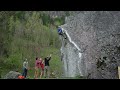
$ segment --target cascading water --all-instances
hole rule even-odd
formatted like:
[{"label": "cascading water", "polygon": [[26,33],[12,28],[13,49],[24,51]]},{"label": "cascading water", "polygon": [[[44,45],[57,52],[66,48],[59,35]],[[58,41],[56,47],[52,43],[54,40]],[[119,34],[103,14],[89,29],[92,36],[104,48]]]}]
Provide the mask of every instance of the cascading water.
[{"label": "cascading water", "polygon": [[61,27],[64,33],[65,35],[66,33],[67,39],[63,39],[65,38],[61,37],[62,42],[61,53],[63,54],[63,58],[61,59],[63,59],[64,69],[64,73],[65,77],[74,77],[78,75],[81,76],[83,76],[83,74],[82,70],[83,72],[82,68],[83,64],[81,60],[82,60],[81,57],[82,57],[82,53],[80,52],[80,48],[72,41],[69,35],[65,29]]}]

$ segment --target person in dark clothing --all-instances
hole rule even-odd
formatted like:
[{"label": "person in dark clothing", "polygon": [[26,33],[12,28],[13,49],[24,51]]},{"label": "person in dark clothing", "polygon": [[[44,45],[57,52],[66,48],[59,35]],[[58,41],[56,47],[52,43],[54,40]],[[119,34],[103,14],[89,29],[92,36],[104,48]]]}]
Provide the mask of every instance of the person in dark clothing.
[{"label": "person in dark clothing", "polygon": [[44,77],[46,77],[46,73],[48,78],[49,78],[50,74],[50,67],[49,62],[51,59],[51,53],[49,57],[48,55],[44,60],[45,67],[44,68]]},{"label": "person in dark clothing", "polygon": [[62,28],[58,27],[58,34],[62,36],[66,39],[68,38],[66,36],[65,33],[63,33]]},{"label": "person in dark clothing", "polygon": [[58,33],[59,35],[63,35],[62,29],[59,27],[58,28]]}]

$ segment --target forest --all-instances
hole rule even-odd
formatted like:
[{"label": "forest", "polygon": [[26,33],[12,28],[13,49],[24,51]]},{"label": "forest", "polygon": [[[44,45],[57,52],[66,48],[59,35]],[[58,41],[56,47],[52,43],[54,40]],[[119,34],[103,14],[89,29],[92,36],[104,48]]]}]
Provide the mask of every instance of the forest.
[{"label": "forest", "polygon": [[0,11],[0,75],[1,79],[7,72],[14,70],[12,71],[17,71],[22,72],[22,64],[25,59],[28,59],[30,70],[29,68],[28,74],[29,78],[33,78],[34,74],[34,70],[35,60],[36,57],[40,57],[44,59],[47,55],[52,54],[52,59],[50,63],[51,65],[51,72],[57,73],[55,74],[58,75],[54,77],[60,77],[62,73],[62,63],[60,59],[60,49],[61,43],[59,39],[59,37],[57,33],[57,26],[64,24],[64,17],[60,17],[52,18],[47,14],[41,11]]}]

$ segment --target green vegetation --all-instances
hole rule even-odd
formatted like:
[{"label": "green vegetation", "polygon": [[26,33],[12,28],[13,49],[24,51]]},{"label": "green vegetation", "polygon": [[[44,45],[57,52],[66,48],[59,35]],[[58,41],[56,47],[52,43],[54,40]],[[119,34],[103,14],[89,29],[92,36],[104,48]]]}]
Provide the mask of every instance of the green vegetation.
[{"label": "green vegetation", "polygon": [[56,30],[56,26],[60,25],[64,23],[64,17],[52,19],[47,15],[42,13],[43,12],[29,11],[1,11],[0,14],[0,75],[3,76],[11,70],[16,70],[20,72],[22,72],[22,64],[24,59],[27,58],[29,62],[30,69],[28,73],[30,78],[32,78],[34,75],[34,67],[35,59],[36,57],[40,57],[44,58],[51,53],[53,54],[52,56],[52,60],[50,61],[51,67],[51,72],[55,72],[58,78],[60,76],[62,72],[62,63],[60,60],[59,53],[60,43],[58,35]]}]

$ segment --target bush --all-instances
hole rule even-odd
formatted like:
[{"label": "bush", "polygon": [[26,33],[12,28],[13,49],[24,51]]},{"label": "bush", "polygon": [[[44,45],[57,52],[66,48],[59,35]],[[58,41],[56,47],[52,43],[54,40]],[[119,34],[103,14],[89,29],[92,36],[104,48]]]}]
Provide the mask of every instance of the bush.
[{"label": "bush", "polygon": [[12,69],[16,69],[21,68],[22,64],[21,66],[22,62],[23,61],[19,59],[21,58],[19,53],[14,54],[16,53],[12,54],[14,55],[10,55],[10,57],[4,62],[6,66],[4,67],[7,68]]}]

